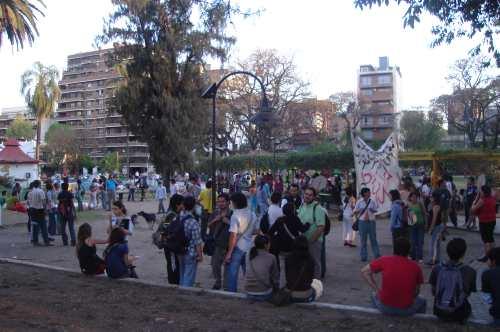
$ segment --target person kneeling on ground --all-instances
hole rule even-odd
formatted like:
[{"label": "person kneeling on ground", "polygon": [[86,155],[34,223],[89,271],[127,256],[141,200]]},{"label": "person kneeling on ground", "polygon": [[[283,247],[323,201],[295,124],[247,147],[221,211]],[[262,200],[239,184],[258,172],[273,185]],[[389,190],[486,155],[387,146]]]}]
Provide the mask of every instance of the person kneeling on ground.
[{"label": "person kneeling on ground", "polygon": [[446,249],[449,257],[449,262],[438,265],[432,270],[430,277],[429,282],[432,287],[432,292],[435,297],[434,306],[434,314],[439,318],[446,321],[454,321],[463,324],[466,322],[471,313],[471,306],[467,299],[471,292],[476,292],[476,273],[474,269],[462,263],[467,247],[465,240],[461,238],[454,238],[448,244]]},{"label": "person kneeling on ground", "polygon": [[82,273],[89,275],[96,275],[103,274],[105,270],[105,264],[104,260],[99,257],[96,252],[96,244],[107,244],[109,240],[97,240],[92,238],[92,228],[88,223],[84,223],[79,227],[77,237],[77,243],[76,247],[77,255]]},{"label": "person kneeling on ground", "polygon": [[298,303],[313,302],[316,298],[316,292],[312,286],[315,268],[315,261],[311,255],[309,249],[309,242],[305,236],[300,236],[295,239],[292,251],[285,260],[286,289],[291,292],[291,302]]},{"label": "person kneeling on ground", "polygon": [[133,264],[135,257],[129,255],[129,250],[127,242],[125,240],[125,231],[120,227],[112,229],[110,234],[109,243],[103,254],[106,266],[106,272],[109,277],[114,279],[117,278],[138,278]]},{"label": "person kneeling on ground", "polygon": [[500,327],[500,247],[492,248],[488,253],[488,262],[490,269],[483,272],[482,277],[482,292],[485,293],[487,302],[491,303],[491,307],[489,311],[494,320],[492,325],[496,327]]},{"label": "person kneeling on ground", "polygon": [[[409,316],[418,313],[425,313],[426,309],[426,300],[418,296],[420,290],[420,286],[423,282],[423,274],[419,265],[408,258],[410,250],[410,242],[405,238],[397,238],[394,243],[394,255],[381,257],[373,261],[362,269],[362,275],[375,292],[372,296],[372,300],[375,307],[381,312],[385,314],[403,316]],[[382,271],[382,286],[380,289],[374,278],[374,274],[380,273]]]},{"label": "person kneeling on ground", "polygon": [[279,275],[278,264],[275,256],[269,253],[270,243],[269,238],[264,235],[256,235],[254,242],[254,246],[250,249],[247,265],[249,268],[246,274],[246,283],[245,288],[248,298],[259,301],[266,301],[271,299],[273,291],[278,287],[279,279]]}]

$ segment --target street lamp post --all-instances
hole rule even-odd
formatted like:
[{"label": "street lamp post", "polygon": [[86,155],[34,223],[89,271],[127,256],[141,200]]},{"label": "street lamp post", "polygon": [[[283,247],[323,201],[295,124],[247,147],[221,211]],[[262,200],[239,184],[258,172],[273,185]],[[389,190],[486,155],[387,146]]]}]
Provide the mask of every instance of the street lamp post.
[{"label": "street lamp post", "polygon": [[245,71],[234,71],[227,74],[216,83],[214,83],[200,96],[205,99],[212,99],[212,147],[211,162],[212,192],[212,211],[215,211],[215,206],[217,186],[216,175],[216,102],[216,98],[218,90],[222,83],[231,76],[238,75],[246,75],[255,79],[260,84],[262,95],[260,112],[258,113],[250,119],[251,122],[259,125],[269,123],[271,123],[273,117],[266,94],[264,85],[260,79],[253,73]]}]

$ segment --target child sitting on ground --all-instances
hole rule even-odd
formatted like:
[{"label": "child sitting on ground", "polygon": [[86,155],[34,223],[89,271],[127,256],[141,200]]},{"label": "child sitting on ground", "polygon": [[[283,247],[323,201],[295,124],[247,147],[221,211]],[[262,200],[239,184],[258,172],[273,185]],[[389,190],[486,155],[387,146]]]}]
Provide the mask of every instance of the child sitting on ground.
[{"label": "child sitting on ground", "polygon": [[497,247],[490,250],[487,255],[488,259],[488,264],[490,268],[482,273],[482,292],[486,294],[490,298],[488,302],[491,303],[491,307],[489,311],[494,320],[492,325],[496,327],[500,327],[500,247]]},{"label": "child sitting on ground", "polygon": [[435,297],[434,306],[434,314],[439,318],[445,321],[459,322],[464,325],[471,313],[471,306],[467,299],[472,292],[476,292],[476,271],[472,268],[462,262],[466,252],[467,248],[465,240],[461,238],[454,238],[448,244],[446,249],[449,257],[449,261],[436,266],[431,273],[429,281],[432,287],[432,292]]},{"label": "child sitting on ground", "polygon": [[105,264],[104,260],[99,257],[96,252],[96,244],[104,244],[108,243],[108,240],[97,240],[92,238],[92,231],[91,227],[88,223],[84,223],[79,227],[77,237],[77,244],[76,249],[80,267],[82,272],[87,275],[96,275],[103,274],[105,270]]}]

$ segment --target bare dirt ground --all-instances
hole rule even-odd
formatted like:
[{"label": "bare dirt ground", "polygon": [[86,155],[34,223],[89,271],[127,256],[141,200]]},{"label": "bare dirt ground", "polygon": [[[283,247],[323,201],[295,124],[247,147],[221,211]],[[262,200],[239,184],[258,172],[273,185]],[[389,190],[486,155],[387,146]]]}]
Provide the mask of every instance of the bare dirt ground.
[{"label": "bare dirt ground", "polygon": [[486,327],[478,326],[465,327],[420,319],[408,319],[385,317],[378,315],[363,315],[334,310],[305,308],[294,306],[277,308],[265,303],[256,303],[245,300],[231,299],[210,294],[195,294],[187,291],[109,280],[105,278],[86,277],[80,274],[56,271],[7,263],[0,263],[0,331],[211,331],[340,331],[344,330],[357,331],[451,331],[494,331]]}]

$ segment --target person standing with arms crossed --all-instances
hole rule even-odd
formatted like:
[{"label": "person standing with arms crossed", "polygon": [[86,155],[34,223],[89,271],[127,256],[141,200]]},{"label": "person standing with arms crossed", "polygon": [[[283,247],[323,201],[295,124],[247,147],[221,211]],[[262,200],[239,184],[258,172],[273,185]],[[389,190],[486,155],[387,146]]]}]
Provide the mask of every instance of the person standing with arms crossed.
[{"label": "person standing with arms crossed", "polygon": [[372,253],[375,259],[380,258],[380,252],[376,232],[376,227],[375,214],[378,210],[378,206],[376,202],[370,198],[371,194],[370,189],[365,187],[360,190],[361,198],[357,202],[354,210],[354,214],[358,220],[361,245],[360,254],[362,262],[366,262],[368,257],[367,246],[367,240],[369,236],[372,249]]}]

